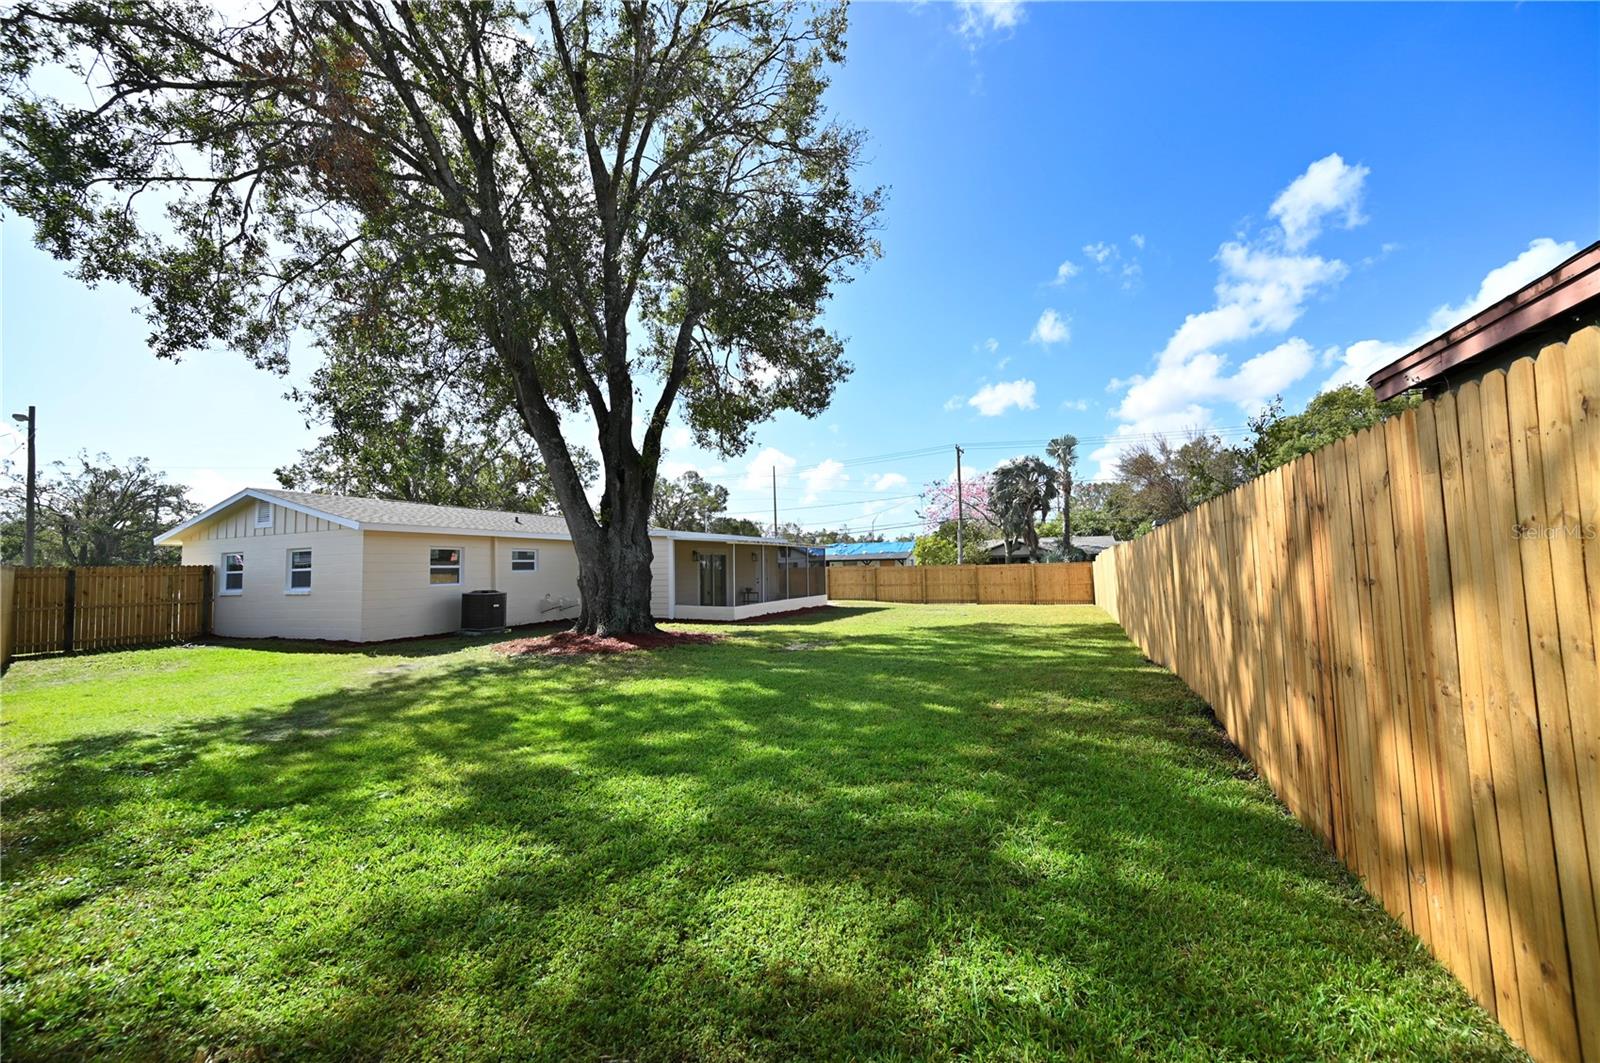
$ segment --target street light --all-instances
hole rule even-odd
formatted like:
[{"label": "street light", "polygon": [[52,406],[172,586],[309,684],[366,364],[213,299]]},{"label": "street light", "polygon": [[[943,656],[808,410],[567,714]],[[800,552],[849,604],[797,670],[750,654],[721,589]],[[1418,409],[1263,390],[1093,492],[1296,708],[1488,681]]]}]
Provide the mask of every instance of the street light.
[{"label": "street light", "polygon": [[24,565],[32,567],[34,560],[36,496],[36,469],[35,450],[36,408],[30,404],[26,414],[12,414],[13,421],[27,424],[26,444],[27,448],[26,502],[24,549]]}]

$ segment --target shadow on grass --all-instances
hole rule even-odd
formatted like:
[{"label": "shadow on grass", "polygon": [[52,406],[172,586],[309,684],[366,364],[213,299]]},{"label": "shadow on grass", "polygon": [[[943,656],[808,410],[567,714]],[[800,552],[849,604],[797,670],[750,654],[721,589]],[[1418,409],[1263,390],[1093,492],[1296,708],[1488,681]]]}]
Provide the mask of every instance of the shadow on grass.
[{"label": "shadow on grass", "polygon": [[7,947],[9,1055],[193,1056],[197,1046],[234,1045],[276,1057],[463,1056],[689,1058],[1221,1055],[1270,1056],[1506,1051],[1453,987],[1272,801],[1181,683],[1145,663],[1114,623],[1090,621],[1063,628],[981,621],[873,627],[873,607],[802,616],[783,626],[735,627],[723,644],[587,660],[474,658],[273,710],[148,735],[120,734],[60,743],[44,752],[6,808],[11,919],[29,924]]}]

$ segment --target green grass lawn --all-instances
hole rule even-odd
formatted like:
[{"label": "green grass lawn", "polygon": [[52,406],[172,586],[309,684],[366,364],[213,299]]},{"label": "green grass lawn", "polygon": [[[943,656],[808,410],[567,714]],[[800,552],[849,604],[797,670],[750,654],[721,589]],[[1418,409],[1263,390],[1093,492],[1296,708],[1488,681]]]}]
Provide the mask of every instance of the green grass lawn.
[{"label": "green grass lawn", "polygon": [[734,628],[725,643],[594,659],[502,659],[480,641],[442,640],[336,652],[291,644],[212,645],[17,663],[3,683],[5,1056],[191,1059],[208,1047],[231,1059],[384,1058],[719,1059],[1516,1058],[1503,1033],[1276,803],[1181,682],[1150,663],[1094,608],[865,605]]}]

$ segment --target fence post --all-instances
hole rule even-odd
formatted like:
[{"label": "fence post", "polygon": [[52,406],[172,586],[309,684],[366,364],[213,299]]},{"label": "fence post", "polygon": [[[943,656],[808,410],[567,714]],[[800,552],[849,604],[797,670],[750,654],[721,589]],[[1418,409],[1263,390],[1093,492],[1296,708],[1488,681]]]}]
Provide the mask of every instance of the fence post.
[{"label": "fence post", "polygon": [[201,597],[201,635],[208,636],[212,633],[213,613],[213,596],[214,570],[211,565],[203,566]]},{"label": "fence post", "polygon": [[62,652],[71,653],[74,647],[77,573],[77,568],[68,568],[66,573],[64,613],[64,628],[62,642]]}]

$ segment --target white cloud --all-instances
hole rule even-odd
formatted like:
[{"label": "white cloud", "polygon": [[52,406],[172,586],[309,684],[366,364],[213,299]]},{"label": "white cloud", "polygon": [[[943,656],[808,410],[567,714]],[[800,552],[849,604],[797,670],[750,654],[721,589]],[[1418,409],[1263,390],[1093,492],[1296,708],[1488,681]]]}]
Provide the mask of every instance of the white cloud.
[{"label": "white cloud", "polygon": [[1342,219],[1343,228],[1352,228],[1366,221],[1360,210],[1365,178],[1371,173],[1365,165],[1350,166],[1335,152],[1309,165],[1307,170],[1282,191],[1272,204],[1269,213],[1281,225],[1285,247],[1292,251],[1301,250],[1319,235],[1326,218]]},{"label": "white cloud", "polygon": [[1022,0],[958,0],[956,6],[961,18],[956,29],[968,39],[979,38],[990,32],[1014,29],[1024,16]]},{"label": "white cloud", "polygon": [[998,340],[992,337],[985,340],[983,346],[988,353],[993,354],[998,350],[999,346]]},{"label": "white cloud", "polygon": [[1070,319],[1061,317],[1055,309],[1046,309],[1041,315],[1035,325],[1029,338],[1030,342],[1050,345],[1070,342]]},{"label": "white cloud", "polygon": [[1064,411],[1076,411],[1080,412],[1087,411],[1090,405],[1087,399],[1079,399],[1075,400],[1064,400],[1061,404],[1060,409]]},{"label": "white cloud", "polygon": [[1543,275],[1576,253],[1578,248],[1575,242],[1558,242],[1546,236],[1531,241],[1525,250],[1509,261],[1489,271],[1482,280],[1476,292],[1457,306],[1445,305],[1434,309],[1425,324],[1406,338],[1398,341],[1362,340],[1349,345],[1334,358],[1339,367],[1322,385],[1324,390],[1350,383],[1362,383],[1373,371],[1405,354]]},{"label": "white cloud", "polygon": [[1103,265],[1118,254],[1116,246],[1102,242],[1097,242],[1083,246],[1083,253],[1098,265]]},{"label": "white cloud", "polygon": [[1329,215],[1343,211],[1345,225],[1359,223],[1359,200],[1367,168],[1347,166],[1336,154],[1315,162],[1276,197],[1270,211],[1281,225],[1253,240],[1241,238],[1221,244],[1217,257],[1219,268],[1214,307],[1187,315],[1156,357],[1154,370],[1112,384],[1123,396],[1113,415],[1121,420],[1113,440],[1090,456],[1100,462],[1100,475],[1107,475],[1130,440],[1155,433],[1182,434],[1214,425],[1213,403],[1232,403],[1248,413],[1310,372],[1318,364],[1318,356],[1307,341],[1292,337],[1236,365],[1225,349],[1256,337],[1287,332],[1299,320],[1312,296],[1344,279],[1349,270],[1343,262],[1303,252]]},{"label": "white cloud", "polygon": [[668,450],[678,450],[690,447],[693,441],[692,433],[686,426],[672,426],[665,434],[665,445]]},{"label": "white cloud", "polygon": [[984,416],[997,416],[1014,407],[1018,409],[1037,409],[1035,382],[1025,379],[1019,380],[986,385],[967,400],[967,404],[975,408]]},{"label": "white cloud", "polygon": [[779,485],[787,485],[791,475],[797,464],[797,459],[776,448],[768,447],[758,453],[749,463],[741,486],[751,490],[762,490],[770,488],[774,471]]},{"label": "white cloud", "polygon": [[1138,249],[1143,250],[1146,244],[1146,237],[1142,234],[1137,233],[1130,236],[1130,241]]},{"label": "white cloud", "polygon": [[869,483],[870,488],[877,491],[886,491],[893,488],[906,485],[908,481],[904,475],[897,473],[885,473],[873,478]]},{"label": "white cloud", "polygon": [[947,412],[952,412],[963,408],[966,404],[966,396],[960,394],[956,394],[947,399],[943,404],[943,409]]},{"label": "white cloud", "polygon": [[1546,237],[1532,240],[1527,249],[1513,259],[1487,273],[1474,295],[1458,306],[1441,306],[1430,317],[1427,328],[1435,334],[1443,332],[1535,280],[1578,252],[1575,242],[1559,242]]},{"label": "white cloud", "polygon": [[1054,279],[1050,283],[1056,286],[1061,285],[1080,272],[1080,267],[1070,260],[1066,260],[1059,265]]},{"label": "white cloud", "polygon": [[850,479],[841,462],[833,459],[826,459],[815,467],[801,471],[799,475],[806,488],[801,502],[813,502],[823,493],[841,486]]}]

